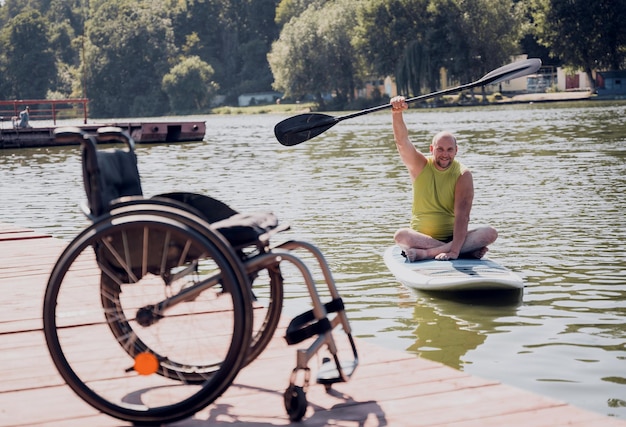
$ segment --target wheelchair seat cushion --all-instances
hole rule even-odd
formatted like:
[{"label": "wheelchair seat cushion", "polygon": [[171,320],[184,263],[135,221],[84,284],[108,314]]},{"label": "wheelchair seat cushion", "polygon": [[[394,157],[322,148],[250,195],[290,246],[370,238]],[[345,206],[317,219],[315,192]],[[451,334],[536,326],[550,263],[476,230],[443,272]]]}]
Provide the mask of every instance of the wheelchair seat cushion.
[{"label": "wheelchair seat cushion", "polygon": [[211,224],[235,247],[240,247],[258,241],[261,235],[277,227],[278,225],[278,220],[274,214],[270,212],[256,212],[247,214],[238,213],[226,219]]},{"label": "wheelchair seat cushion", "polygon": [[161,194],[155,197],[171,199],[181,203],[190,207],[190,211],[209,223],[226,238],[233,247],[241,247],[255,243],[259,240],[260,236],[276,228],[279,222],[276,216],[270,212],[256,212],[244,214],[236,211],[224,203],[211,197],[199,194],[182,192]]}]

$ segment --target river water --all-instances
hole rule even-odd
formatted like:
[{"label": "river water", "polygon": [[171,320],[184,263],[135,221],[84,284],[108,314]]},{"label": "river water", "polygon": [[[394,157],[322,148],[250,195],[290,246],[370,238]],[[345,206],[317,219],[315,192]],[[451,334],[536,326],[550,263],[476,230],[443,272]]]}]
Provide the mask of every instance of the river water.
[{"label": "river water", "polygon": [[[410,211],[410,182],[394,148],[388,111],[344,121],[316,138],[294,147],[283,147],[273,137],[273,126],[286,116],[272,115],[193,116],[166,119],[202,119],[208,123],[204,142],[140,146],[137,151],[146,196],[172,190],[196,191],[221,199],[240,211],[271,210],[293,227],[279,238],[297,238],[315,243],[325,254],[346,304],[355,336],[392,349],[406,351],[485,378],[489,378],[611,416],[626,417],[626,139],[626,102],[576,102],[431,110],[412,110],[405,115],[414,144],[425,151],[433,134],[445,128],[456,133],[460,142],[458,158],[474,171],[475,195],[472,224],[491,224],[499,230],[499,238],[491,248],[488,256],[521,274],[527,287],[517,296],[446,297],[410,291],[396,281],[383,264],[382,253],[391,244],[394,231],[408,223]],[[70,240],[87,224],[78,207],[84,199],[78,151],[76,146],[0,151],[0,221],[33,228]],[[296,275],[287,271],[285,313],[292,315],[309,308],[306,291]]]}]

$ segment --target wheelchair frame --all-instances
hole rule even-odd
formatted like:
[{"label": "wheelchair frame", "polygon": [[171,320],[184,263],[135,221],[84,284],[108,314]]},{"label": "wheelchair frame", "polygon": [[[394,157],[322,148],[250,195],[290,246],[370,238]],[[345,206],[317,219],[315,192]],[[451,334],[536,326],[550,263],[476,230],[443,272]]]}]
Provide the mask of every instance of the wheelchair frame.
[{"label": "wheelchair frame", "polygon": [[[284,395],[285,408],[292,422],[303,419],[307,408],[306,393],[310,380],[309,361],[325,347],[330,355],[319,369],[317,381],[329,390],[334,383],[348,381],[358,365],[358,355],[345,309],[328,265],[321,251],[310,243],[293,240],[272,247],[269,240],[277,233],[288,229],[289,225],[279,225],[272,213],[240,214],[221,202],[205,196],[188,193],[169,193],[148,199],[143,196],[132,137],[119,128],[103,127],[94,136],[76,128],[60,128],[55,131],[55,138],[80,143],[87,204],[83,209],[92,223],[69,243],[53,268],[46,289],[43,310],[44,332],[48,348],[57,370],[76,394],[95,408],[111,416],[138,424],[173,422],[190,416],[213,402],[231,385],[240,370],[259,356],[275,334],[283,307],[282,262],[295,266],[306,284],[313,308],[290,321],[285,337],[290,346],[313,338],[309,347],[297,350],[295,367]],[[294,253],[300,250],[312,255],[323,274],[332,301],[322,303],[313,275],[302,258]],[[340,361],[333,331],[340,327],[345,334],[352,356],[349,361]],[[267,295],[267,307],[254,307],[258,290]],[[122,143],[125,148],[100,149],[99,145]]]}]

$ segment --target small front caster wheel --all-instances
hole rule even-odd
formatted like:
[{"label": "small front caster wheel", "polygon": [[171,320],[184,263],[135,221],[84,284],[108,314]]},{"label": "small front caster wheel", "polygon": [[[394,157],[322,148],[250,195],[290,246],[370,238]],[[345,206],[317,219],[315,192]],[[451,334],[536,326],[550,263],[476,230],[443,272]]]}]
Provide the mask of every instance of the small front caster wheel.
[{"label": "small front caster wheel", "polygon": [[308,405],[305,392],[301,386],[290,385],[286,390],[284,394],[285,408],[289,417],[292,422],[300,421],[304,416]]}]

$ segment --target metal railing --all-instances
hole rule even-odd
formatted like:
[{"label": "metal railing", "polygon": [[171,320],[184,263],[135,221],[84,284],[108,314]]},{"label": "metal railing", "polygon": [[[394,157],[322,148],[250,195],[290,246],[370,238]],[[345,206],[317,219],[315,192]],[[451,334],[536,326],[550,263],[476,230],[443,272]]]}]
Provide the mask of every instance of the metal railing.
[{"label": "metal railing", "polygon": [[55,126],[58,118],[66,119],[67,118],[75,118],[80,117],[82,112],[83,123],[87,124],[88,109],[87,109],[88,99],[82,98],[76,99],[50,100],[22,100],[0,101],[0,119],[2,121],[14,118],[19,121],[19,115],[28,105],[29,109],[29,120],[52,120]]}]

